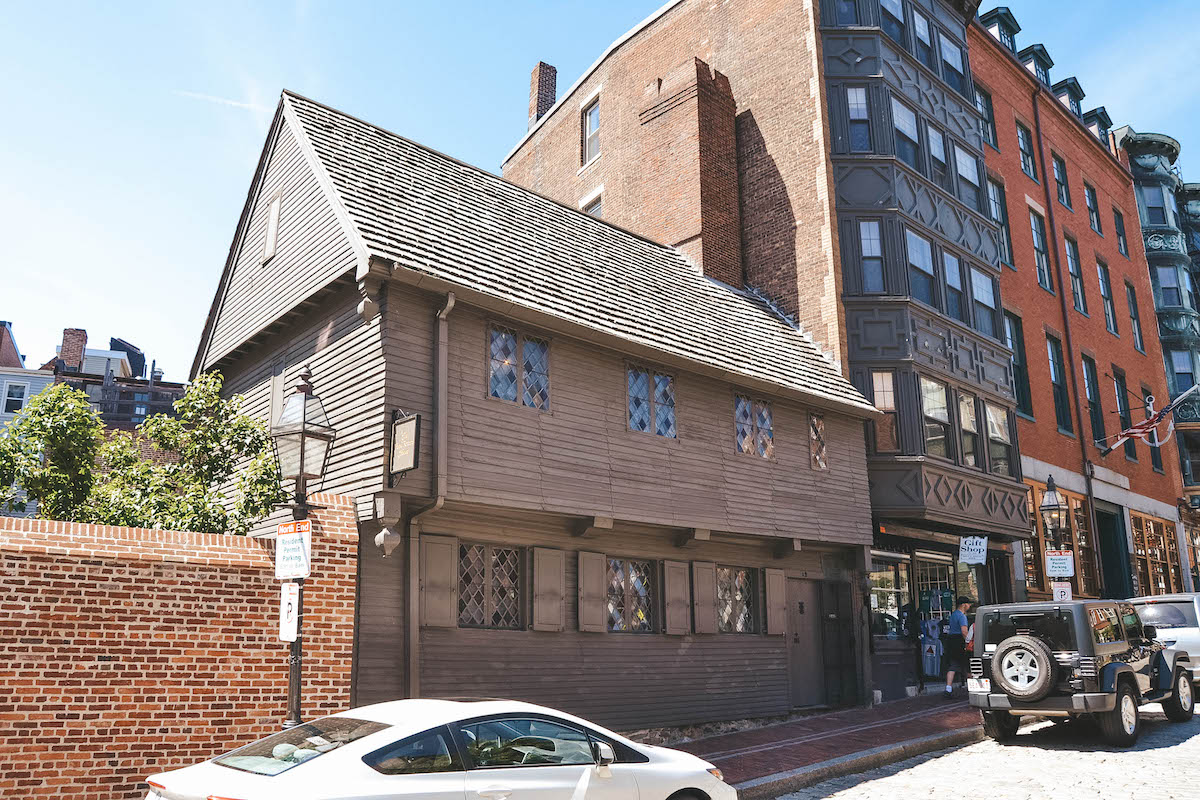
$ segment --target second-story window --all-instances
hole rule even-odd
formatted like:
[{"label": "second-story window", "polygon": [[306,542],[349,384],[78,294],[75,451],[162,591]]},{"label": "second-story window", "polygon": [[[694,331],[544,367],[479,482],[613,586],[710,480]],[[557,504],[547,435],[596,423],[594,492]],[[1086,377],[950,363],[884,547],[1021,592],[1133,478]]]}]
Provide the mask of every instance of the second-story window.
[{"label": "second-story window", "polygon": [[1174,393],[1177,395],[1191,388],[1195,383],[1195,370],[1190,350],[1172,350],[1168,351],[1174,380]]},{"label": "second-story window", "polygon": [[861,255],[861,264],[864,293],[880,294],[885,292],[885,284],[881,243],[880,222],[876,220],[859,221],[859,228]]},{"label": "second-story window", "polygon": [[850,152],[869,152],[873,150],[872,144],[867,91],[865,87],[850,87],[846,89],[849,118]]},{"label": "second-story window", "polygon": [[628,423],[631,430],[650,433],[668,438],[676,438],[676,417],[674,379],[669,375],[631,366],[627,368]]},{"label": "second-story window", "polygon": [[964,96],[968,94],[967,89],[963,52],[961,48],[944,34],[939,35],[943,69],[943,79],[956,91]]},{"label": "second-story window", "polygon": [[894,374],[890,371],[872,371],[873,404],[883,413],[883,417],[874,422],[876,452],[895,452],[899,450],[898,431],[898,414],[894,386]]},{"label": "second-story window", "polygon": [[975,267],[970,268],[972,289],[974,325],[975,329],[987,336],[996,338],[996,316],[998,309],[995,280],[991,275]]},{"label": "second-story window", "polygon": [[950,425],[948,391],[945,384],[922,376],[920,382],[925,434],[925,454],[949,458],[953,458],[949,443]]},{"label": "second-story window", "polygon": [[1057,196],[1060,203],[1069,208],[1071,207],[1071,201],[1069,185],[1065,162],[1058,155],[1052,154],[1052,161],[1054,176],[1056,184]]},{"label": "second-story window", "polygon": [[809,414],[810,440],[810,466],[816,470],[828,470],[828,465],[826,435],[824,417],[820,415]]},{"label": "second-story window", "polygon": [[1113,208],[1114,220],[1114,229],[1116,234],[1118,249],[1121,254],[1128,257],[1129,253],[1123,214],[1115,207]]},{"label": "second-story window", "polygon": [[1101,296],[1103,303],[1107,330],[1111,333],[1118,334],[1115,310],[1109,271],[1106,265],[1098,261],[1097,270]]},{"label": "second-story window", "polygon": [[1054,290],[1050,267],[1044,220],[1041,215],[1031,209],[1029,210],[1038,284],[1052,293]]},{"label": "second-story window", "polygon": [[1095,361],[1085,354],[1081,359],[1083,367],[1085,390],[1093,441],[1100,445],[1106,437],[1104,420],[1099,391],[1098,375]]},{"label": "second-story window", "polygon": [[906,238],[908,253],[910,296],[931,306],[938,307],[935,284],[935,275],[930,241],[907,229]]},{"label": "second-story window", "polygon": [[1072,238],[1066,238],[1065,242],[1069,275],[1071,282],[1072,297],[1074,308],[1081,313],[1087,314],[1087,308],[1086,295],[1084,290],[1078,246]]},{"label": "second-story window", "polygon": [[489,396],[545,411],[549,406],[548,341],[526,336],[519,336],[513,331],[493,326],[489,331]]},{"label": "second-story window", "polygon": [[10,382],[6,384],[3,409],[3,413],[8,414],[15,414],[23,409],[28,398],[29,385],[25,383]]},{"label": "second-story window", "polygon": [[598,98],[583,110],[583,140],[582,163],[587,164],[600,155],[600,102]]},{"label": "second-story window", "polygon": [[966,305],[961,262],[957,257],[948,252],[943,252],[943,266],[946,288],[946,313],[964,323],[969,324]]},{"label": "second-story window", "polygon": [[954,148],[958,179],[959,196],[967,206],[977,211],[981,209],[981,182],[978,167],[978,163],[974,156],[956,144]]},{"label": "second-story window", "polygon": [[[1132,420],[1126,378],[1122,371],[1114,369],[1114,387],[1116,395],[1118,414],[1122,430],[1128,430],[1132,425]],[[1124,444],[1125,456],[1131,460],[1137,460],[1136,443],[1131,436]]]},{"label": "second-story window", "polygon": [[997,136],[992,98],[990,94],[975,84],[975,97],[977,109],[983,117],[981,121],[981,132],[984,142],[998,148]]},{"label": "second-story window", "polygon": [[1006,200],[1004,186],[997,181],[988,179],[989,216],[1000,227],[998,240],[1000,261],[1011,266],[1013,262],[1011,236],[1008,220]]},{"label": "second-story window", "polygon": [[1021,319],[1009,312],[1004,312],[1005,343],[1012,352],[1011,366],[1013,374],[1014,392],[1018,411],[1032,417],[1032,412],[1031,394]]},{"label": "second-story window", "polygon": [[1013,452],[1011,429],[1007,409],[986,402],[985,407],[987,422],[989,445],[989,469],[994,474],[1012,476],[1016,476],[1015,463]]},{"label": "second-story window", "polygon": [[905,22],[904,9],[902,0],[881,0],[881,7],[882,13],[881,26],[884,32],[902,48],[906,48],[905,41]]},{"label": "second-story window", "polygon": [[959,421],[961,432],[961,448],[963,463],[970,467],[980,467],[978,450],[979,440],[976,400],[974,396],[964,393],[959,393],[958,397],[959,415]]},{"label": "second-story window", "polygon": [[1030,177],[1037,181],[1037,171],[1032,136],[1028,128],[1020,123],[1016,124],[1017,129],[1018,141],[1022,170]]},{"label": "second-story window", "polygon": [[737,395],[735,399],[735,435],[737,452],[756,454],[764,458],[772,458],[774,454],[773,425],[773,416],[771,404],[766,401],[753,400],[747,396]]},{"label": "second-story window", "polygon": [[1085,201],[1089,216],[1089,223],[1093,230],[1098,233],[1102,233],[1102,224],[1099,211],[1097,194],[1095,188],[1090,185],[1085,183]]},{"label": "second-story window", "polygon": [[893,98],[892,102],[895,136],[895,149],[897,157],[916,170],[921,171],[918,128],[916,114],[907,107]]},{"label": "second-story window", "polygon": [[1144,346],[1143,335],[1140,322],[1140,318],[1135,287],[1127,281],[1125,285],[1126,290],[1127,300],[1134,346],[1138,350],[1144,352]]},{"label": "second-story window", "polygon": [[1060,341],[1056,337],[1047,335],[1047,350],[1055,411],[1057,424],[1060,430],[1069,433],[1073,432],[1073,427],[1070,412],[1069,396],[1064,367],[1063,353]]},{"label": "second-story window", "polygon": [[929,20],[920,12],[914,9],[913,14],[914,40],[914,54],[920,62],[933,71],[937,71],[934,56],[932,34]]}]

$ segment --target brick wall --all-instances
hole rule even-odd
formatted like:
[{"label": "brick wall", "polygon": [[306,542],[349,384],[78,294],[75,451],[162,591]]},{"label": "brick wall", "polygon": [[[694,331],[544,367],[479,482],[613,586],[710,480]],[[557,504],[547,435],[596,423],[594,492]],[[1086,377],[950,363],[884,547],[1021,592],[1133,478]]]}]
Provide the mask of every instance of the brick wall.
[{"label": "brick wall", "polygon": [[[0,518],[0,796],[72,798],[83,800],[143,797],[146,775],[190,764],[277,730],[286,712],[287,644],[277,639],[279,582],[274,579],[272,543],[243,537],[65,523],[47,520]],[[314,494],[314,502],[328,507],[314,512],[313,569],[305,590],[304,719],[345,709],[350,701],[357,535],[351,498]]]},{"label": "brick wall", "polygon": [[79,371],[82,367],[87,341],[87,334],[85,329],[64,329],[59,356],[65,367]]}]

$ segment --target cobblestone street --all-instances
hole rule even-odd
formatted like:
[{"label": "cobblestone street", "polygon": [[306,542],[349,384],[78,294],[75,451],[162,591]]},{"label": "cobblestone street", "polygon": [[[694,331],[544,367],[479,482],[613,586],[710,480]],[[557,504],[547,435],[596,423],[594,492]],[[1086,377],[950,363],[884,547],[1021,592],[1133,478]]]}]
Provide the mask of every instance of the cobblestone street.
[{"label": "cobblestone street", "polygon": [[1003,746],[989,740],[948,751],[921,756],[878,769],[824,782],[794,793],[779,796],[778,800],[852,800],[886,797],[920,798],[969,797],[991,800],[1042,800],[1047,797],[1074,800],[1154,797],[1158,800],[1193,800],[1200,785],[1200,717],[1187,724],[1168,723],[1156,705],[1143,708],[1143,730],[1137,746],[1125,751],[1101,744],[1097,729],[1086,723],[1056,724],[1045,722],[1023,729],[1015,741]]}]

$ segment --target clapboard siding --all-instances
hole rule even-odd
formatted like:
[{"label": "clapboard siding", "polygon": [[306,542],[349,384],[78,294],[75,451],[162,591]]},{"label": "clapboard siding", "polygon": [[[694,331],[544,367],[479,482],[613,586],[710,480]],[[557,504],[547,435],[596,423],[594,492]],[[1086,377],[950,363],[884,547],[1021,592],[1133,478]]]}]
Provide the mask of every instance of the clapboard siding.
[{"label": "clapboard siding", "polygon": [[[356,266],[356,253],[303,153],[300,144],[286,119],[282,118],[260,189],[256,194],[212,330],[202,369],[209,367],[305,299]],[[270,201],[278,191],[281,198],[276,254],[266,265],[261,264]]]},{"label": "clapboard siding", "polygon": [[353,702],[357,706],[399,699],[406,697],[405,650],[404,636],[407,608],[404,591],[407,565],[405,547],[398,547],[390,556],[384,557],[369,535],[360,537],[356,635],[356,649]]},{"label": "clapboard siding", "polygon": [[[849,580],[849,548],[812,550],[775,560],[765,545],[718,540],[685,548],[675,548],[670,531],[644,526],[623,527],[582,540],[568,535],[568,520],[540,514],[484,513],[458,509],[434,514],[425,526],[427,532],[458,537],[460,541],[497,543],[525,548],[526,577],[523,592],[526,629],[531,608],[529,568],[531,547],[552,547],[567,550],[564,599],[566,624],[563,632],[427,628],[421,630],[421,691],[424,696],[489,696],[522,699],[549,705],[623,729],[786,713],[790,708],[786,637],[782,636],[721,634],[673,636],[664,634],[579,633],[577,591],[577,550],[663,561],[711,561],[719,564],[785,570],[790,576],[817,579]],[[656,627],[662,628],[661,588],[656,589]]]},{"label": "clapboard siding", "polygon": [[[244,395],[246,413],[271,424],[271,378],[274,365],[283,360],[285,396],[290,393],[304,364],[312,368],[314,386],[336,431],[336,439],[328,460],[325,479],[310,489],[351,495],[356,499],[360,515],[371,512],[373,493],[383,488],[385,432],[387,418],[383,387],[385,367],[379,316],[367,323],[356,313],[358,294],[348,289],[331,296],[322,307],[324,311],[318,321],[306,327],[296,325],[269,340],[228,369],[226,393]],[[261,523],[259,529],[268,529],[285,516],[282,512]]]},{"label": "clapboard siding", "polygon": [[[487,395],[487,329],[490,321],[536,336],[541,332],[484,315],[460,304],[450,316],[449,498],[570,514],[609,516],[643,522],[861,544],[872,541],[862,420],[825,412],[829,470],[814,470],[810,465],[808,409],[792,401],[773,399],[776,457],[770,460],[735,452],[733,385],[688,373],[675,371],[678,435],[675,440],[630,431],[627,426],[625,360],[617,353],[564,337],[550,337],[550,411],[542,412],[492,398]],[[421,370],[409,351],[389,340],[389,365],[416,374],[390,377],[411,388],[412,401],[427,409],[428,369]],[[413,345],[425,343],[432,334],[433,301],[426,300],[424,312],[406,310],[401,328]]]}]

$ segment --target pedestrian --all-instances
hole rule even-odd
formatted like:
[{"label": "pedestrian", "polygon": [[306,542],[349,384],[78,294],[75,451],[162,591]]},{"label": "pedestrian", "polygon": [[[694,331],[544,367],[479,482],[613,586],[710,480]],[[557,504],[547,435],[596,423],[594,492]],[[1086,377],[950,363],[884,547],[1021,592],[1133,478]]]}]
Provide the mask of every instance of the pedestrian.
[{"label": "pedestrian", "polygon": [[967,614],[972,602],[968,597],[958,596],[955,610],[951,614],[949,620],[949,630],[944,647],[947,669],[945,691],[945,698],[953,698],[953,688],[956,669],[961,675],[966,673],[966,645],[968,637],[969,622]]}]

